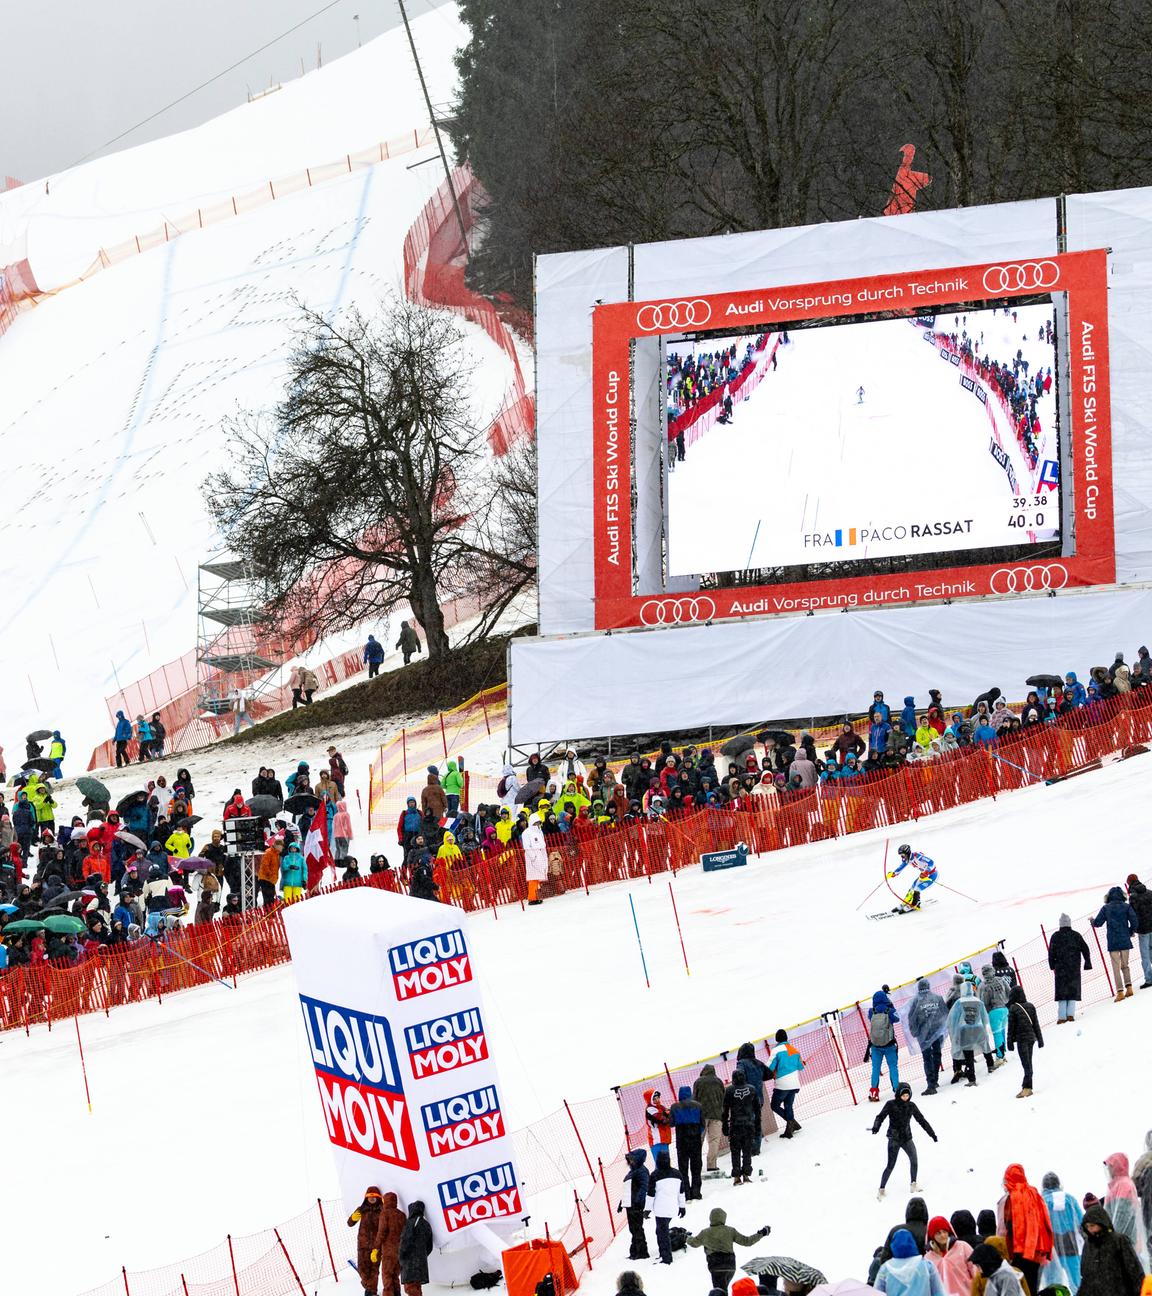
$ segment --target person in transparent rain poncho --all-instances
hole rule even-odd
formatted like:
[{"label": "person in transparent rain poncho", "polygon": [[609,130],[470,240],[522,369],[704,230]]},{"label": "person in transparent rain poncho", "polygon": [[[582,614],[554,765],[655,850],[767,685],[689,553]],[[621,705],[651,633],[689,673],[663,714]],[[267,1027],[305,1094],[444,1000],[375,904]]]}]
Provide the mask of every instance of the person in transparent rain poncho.
[{"label": "person in transparent rain poncho", "polygon": [[[1083,1237],[1080,1226],[1083,1220],[1083,1210],[1079,1200],[1071,1193],[1064,1190],[1058,1175],[1051,1171],[1043,1176],[1041,1195],[1048,1210],[1054,1237],[1053,1261],[1058,1261],[1073,1291],[1079,1286],[1081,1274],[1081,1254]],[[1046,1266],[1042,1276],[1048,1271]]]},{"label": "person in transparent rain poncho", "polygon": [[1134,1183],[1129,1174],[1129,1163],[1127,1155],[1117,1152],[1106,1158],[1104,1164],[1109,1175],[1108,1187],[1103,1200],[1104,1207],[1112,1221],[1115,1231],[1128,1239],[1141,1262],[1147,1268],[1147,1241],[1142,1208]]},{"label": "person in transparent rain poncho", "polygon": [[1152,1234],[1152,1129],[1146,1133],[1144,1149],[1132,1169],[1131,1178],[1138,1193],[1143,1207],[1143,1217],[1146,1237]]},{"label": "person in transparent rain poncho", "polygon": [[987,1010],[975,993],[975,989],[971,982],[965,981],[960,996],[949,1011],[948,1032],[954,1064],[963,1061],[963,1069],[956,1071],[952,1079],[955,1084],[963,1074],[969,1087],[975,1086],[975,1054],[985,1054],[989,1071],[993,1069],[991,1058],[993,1035]]}]

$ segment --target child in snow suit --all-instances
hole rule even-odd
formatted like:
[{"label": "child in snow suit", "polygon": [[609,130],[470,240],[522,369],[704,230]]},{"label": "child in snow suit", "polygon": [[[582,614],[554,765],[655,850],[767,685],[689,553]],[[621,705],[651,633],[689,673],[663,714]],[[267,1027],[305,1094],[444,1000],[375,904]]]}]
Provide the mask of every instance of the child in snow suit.
[{"label": "child in snow suit", "polygon": [[629,1205],[625,1208],[622,1200],[617,1209],[625,1211],[631,1239],[629,1259],[634,1260],[650,1258],[643,1222],[648,1214],[648,1201],[649,1172],[645,1164],[647,1153],[643,1148],[628,1152],[625,1159],[630,1168],[624,1179],[624,1183],[630,1186]]},{"label": "child in snow suit", "polygon": [[709,1226],[696,1235],[687,1238],[687,1245],[693,1247],[703,1247],[713,1289],[726,1293],[736,1268],[734,1245],[753,1246],[771,1231],[767,1225],[748,1237],[726,1223],[727,1215],[723,1209],[715,1208],[710,1212]]},{"label": "child in snow suit", "polygon": [[672,1265],[671,1244],[669,1231],[673,1215],[683,1218],[686,1211],[686,1200],[683,1180],[679,1172],[672,1167],[668,1153],[663,1151],[656,1156],[656,1171],[649,1177],[648,1196],[651,1201],[650,1208],[656,1219],[656,1239],[661,1263]]},{"label": "child in snow suit", "polygon": [[725,1091],[721,1131],[729,1140],[732,1164],[732,1178],[736,1185],[751,1183],[751,1157],[755,1138],[760,1129],[761,1113],[761,1102],[754,1087],[747,1082],[742,1067],[735,1067],[732,1076],[732,1082]]},{"label": "child in snow suit", "polygon": [[1023,1069],[1022,1087],[1017,1097],[1030,1097],[1033,1091],[1032,1056],[1034,1047],[1044,1048],[1044,1042],[1035,1007],[1027,1001],[1022,987],[1018,985],[1010,990],[1007,1029],[1007,1048],[1018,1052]]},{"label": "child in snow suit", "polygon": [[644,1092],[645,1106],[645,1115],[649,1145],[654,1149],[654,1157],[661,1148],[667,1150],[671,1139],[671,1121],[669,1112],[661,1100],[659,1090],[653,1089]]},{"label": "child in snow suit", "polygon": [[910,1162],[911,1192],[917,1192],[918,1158],[911,1130],[911,1123],[914,1118],[934,1141],[938,1141],[934,1131],[912,1100],[912,1089],[905,1081],[897,1086],[895,1097],[887,1102],[878,1114],[871,1131],[876,1135],[884,1121],[888,1120],[888,1151],[887,1162],[881,1178],[878,1197],[883,1199],[888,1180],[895,1166],[899,1151],[904,1151]]}]

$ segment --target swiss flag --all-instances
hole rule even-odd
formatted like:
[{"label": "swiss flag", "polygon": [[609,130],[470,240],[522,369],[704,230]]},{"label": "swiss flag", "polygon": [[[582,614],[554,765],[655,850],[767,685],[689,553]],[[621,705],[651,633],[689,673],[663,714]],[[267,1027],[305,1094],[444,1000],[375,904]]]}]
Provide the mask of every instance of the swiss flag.
[{"label": "swiss flag", "polygon": [[307,889],[311,891],[320,885],[325,869],[333,866],[329,845],[326,803],[322,800],[315,814],[306,839],[303,851],[307,866]]}]

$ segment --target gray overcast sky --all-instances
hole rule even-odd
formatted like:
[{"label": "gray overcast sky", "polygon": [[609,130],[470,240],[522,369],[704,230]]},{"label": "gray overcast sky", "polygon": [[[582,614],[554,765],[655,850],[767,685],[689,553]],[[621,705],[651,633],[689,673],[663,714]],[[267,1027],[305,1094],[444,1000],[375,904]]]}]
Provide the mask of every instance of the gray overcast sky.
[{"label": "gray overcast sky", "polygon": [[[301,65],[315,68],[319,44],[326,63],[356,47],[358,26],[363,43],[401,22],[396,0],[337,0],[318,14],[331,0],[102,0],[4,0],[0,38],[6,51],[0,81],[0,174],[28,181],[65,169],[94,150],[113,151],[186,129],[246,101],[247,93],[299,75]],[[210,85],[105,150],[100,146],[313,14],[317,16]],[[410,18],[452,0],[408,0]]]}]

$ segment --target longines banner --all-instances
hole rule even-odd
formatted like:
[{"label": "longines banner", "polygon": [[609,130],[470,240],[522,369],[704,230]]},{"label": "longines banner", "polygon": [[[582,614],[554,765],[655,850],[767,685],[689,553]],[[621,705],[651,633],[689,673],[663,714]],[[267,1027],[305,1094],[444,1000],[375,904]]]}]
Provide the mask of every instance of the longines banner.
[{"label": "longines banner", "polygon": [[[1022,594],[1113,583],[1116,565],[1113,510],[1107,315],[1107,252],[1094,250],[1015,261],[654,302],[620,302],[598,305],[593,312],[593,411],[595,610],[597,629],[681,624],[797,611],[883,605],[996,594]],[[1029,499],[1008,450],[1017,455],[1014,431],[964,358],[945,345],[940,352],[959,382],[984,405],[989,435],[984,452],[1002,469],[1005,500],[1034,507],[1028,524],[1047,513],[1045,490],[1059,490],[1063,508],[1063,535],[1071,540],[1059,556],[915,571],[913,563],[899,573],[840,577],[771,586],[718,589],[691,594],[656,595],[634,589],[630,428],[631,400],[630,347],[633,339],[698,331],[748,335],[784,323],[867,315],[884,310],[904,311],[929,331],[939,316],[986,303],[1008,304],[1050,293],[1065,297],[1069,332],[1063,350],[1071,427],[1060,431],[1067,448],[1070,481],[1062,482],[1055,460],[1035,463],[1039,493]],[[930,509],[876,522],[867,516],[868,492],[884,483],[860,482],[862,514],[800,539],[814,558],[858,544],[906,540],[923,548],[942,548],[934,536],[974,534],[968,516],[937,518]],[[922,499],[932,503],[932,481],[927,474]],[[940,334],[925,332],[926,341],[939,341]],[[773,482],[764,482],[765,496],[772,495]]]},{"label": "longines banner", "polygon": [[492,1232],[506,1239],[524,1215],[496,1068],[489,1049],[485,1014],[463,916],[459,910],[364,887],[288,907],[284,916],[299,995],[301,1023],[318,1088],[317,1118],[325,1123],[349,1212],[359,1204],[369,1184],[397,1193],[403,1206],[422,1200],[437,1244],[454,1251],[478,1245],[491,1253]]}]

